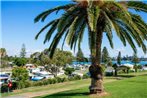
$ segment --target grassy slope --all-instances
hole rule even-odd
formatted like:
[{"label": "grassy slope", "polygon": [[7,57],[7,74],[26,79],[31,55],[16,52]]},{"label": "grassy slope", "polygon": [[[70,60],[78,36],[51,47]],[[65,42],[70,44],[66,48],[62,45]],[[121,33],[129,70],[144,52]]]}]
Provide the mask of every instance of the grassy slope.
[{"label": "grassy slope", "polygon": [[[61,94],[63,96],[67,98],[67,97],[69,98],[68,93],[69,95],[72,94],[76,96],[69,96],[73,98],[74,97],[82,97],[86,98],[87,97],[82,94],[89,92],[88,91],[88,87],[90,84],[90,79],[85,79],[87,80],[81,80],[73,81],[62,83],[49,85],[43,86],[32,87],[26,88],[19,90],[17,90],[8,94],[9,93],[3,93],[2,96],[12,96],[10,95],[15,96],[24,95],[28,98],[28,97],[32,97],[45,95],[49,95],[57,97],[57,96]],[[119,82],[123,81],[122,82],[122,84],[121,82],[122,85],[124,80],[119,80],[116,82],[113,81],[116,81],[117,80],[113,77],[106,77],[104,80],[106,91],[107,91],[113,94],[113,90],[115,94],[115,90],[117,91],[117,87],[115,86],[119,86]],[[123,78],[130,77],[134,76],[138,75],[147,74],[147,72],[140,72],[136,73],[125,74],[122,76],[126,76]],[[144,86],[144,88],[146,84],[147,86],[147,84],[143,83],[141,86],[141,88],[143,84]],[[146,81],[147,83],[147,80],[145,77],[143,81]],[[124,86],[127,86],[125,81]],[[114,83],[107,83],[109,82],[113,82]],[[50,95],[53,94],[56,93],[55,95]],[[118,82],[118,85],[113,85],[116,84],[117,84]],[[120,92],[121,90],[118,89]],[[135,84],[136,83],[132,84],[135,85]],[[114,98],[116,97],[111,97]],[[127,80],[126,78],[125,80]],[[111,86],[112,84],[112,88]],[[139,88],[140,90],[140,87]]]},{"label": "grassy slope", "polygon": [[[112,82],[108,83],[105,84],[105,90],[110,94],[107,96],[101,98],[147,98],[147,75],[143,75],[145,76],[139,76],[135,77],[122,80]],[[88,90],[87,86],[86,88],[85,86],[84,88],[72,90],[62,92],[50,95],[39,97],[36,98],[89,98],[88,94],[87,96]]]},{"label": "grassy slope", "polygon": [[[40,94],[40,96],[42,95],[51,94],[59,92],[66,91],[70,90],[77,89],[85,87],[86,87],[87,89],[90,84],[90,79],[84,79],[86,80],[81,80],[71,81],[63,83],[54,84],[42,86],[39,86],[26,88],[19,90],[15,90],[15,91],[8,94],[9,93],[5,93],[1,95],[4,97],[5,96],[10,96],[19,95],[17,96],[22,95],[28,97],[36,96],[36,92],[39,97]],[[110,79],[109,77],[104,79],[106,80],[104,81],[105,83],[108,82],[116,81],[116,79],[112,77]],[[28,94],[29,92],[29,96]]]}]

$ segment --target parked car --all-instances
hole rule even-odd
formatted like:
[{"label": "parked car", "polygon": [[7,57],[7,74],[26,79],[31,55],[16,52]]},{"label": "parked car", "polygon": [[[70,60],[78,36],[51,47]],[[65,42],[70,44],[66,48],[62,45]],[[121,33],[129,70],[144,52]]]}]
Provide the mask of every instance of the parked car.
[{"label": "parked car", "polygon": [[33,81],[37,81],[50,78],[54,78],[54,75],[48,72],[44,71],[42,72],[38,72],[33,75],[35,76],[32,76],[31,80]]}]

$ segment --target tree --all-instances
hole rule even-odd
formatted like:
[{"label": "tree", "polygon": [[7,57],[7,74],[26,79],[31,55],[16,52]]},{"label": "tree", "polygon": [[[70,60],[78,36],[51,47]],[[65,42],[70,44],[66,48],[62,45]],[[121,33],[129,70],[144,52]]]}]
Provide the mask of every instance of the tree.
[{"label": "tree", "polygon": [[134,68],[136,73],[138,68],[137,63],[139,63],[139,59],[136,52],[135,54],[134,52],[132,61],[134,64]]},{"label": "tree", "polygon": [[134,53],[132,61],[135,65],[138,63],[139,63],[139,59],[137,55],[137,53]]},{"label": "tree", "polygon": [[67,75],[71,75],[75,70],[74,68],[67,67],[65,70],[65,74]]},{"label": "tree", "polygon": [[82,52],[81,48],[79,49],[78,50],[78,51],[76,55],[76,58],[78,62],[82,62],[85,61],[83,52]]},{"label": "tree", "polygon": [[114,68],[115,72],[115,74],[113,75],[117,76],[117,70],[118,66],[115,62],[115,65],[114,63],[112,67]]},{"label": "tree", "polygon": [[36,52],[30,55],[30,62],[36,65],[36,66],[41,65],[42,65],[40,59],[40,58],[41,53],[40,52]]},{"label": "tree", "polygon": [[92,60],[92,63],[89,69],[91,76],[92,81],[90,88],[90,93],[101,93],[104,91],[103,82],[102,83],[103,77],[103,73],[101,65],[101,47],[103,35],[105,33],[109,41],[111,47],[113,48],[113,44],[112,40],[113,36],[112,31],[115,31],[117,35],[120,39],[125,47],[126,45],[127,41],[135,52],[136,52],[136,44],[134,44],[135,41],[140,48],[141,46],[143,50],[146,54],[146,48],[145,41],[143,40],[147,40],[147,26],[146,24],[138,13],[134,13],[129,10],[134,8],[136,12],[137,11],[147,12],[147,4],[143,2],[139,1],[121,1],[123,2],[118,1],[114,1],[94,0],[73,0],[76,2],[75,3],[59,6],[45,11],[37,16],[34,21],[37,22],[42,21],[42,22],[53,12],[58,12],[59,10],[63,10],[64,12],[61,17],[58,18],[53,20],[43,27],[40,31],[36,36],[36,40],[40,34],[45,30],[49,28],[45,37],[44,42],[44,43],[49,42],[54,32],[55,35],[52,41],[48,50],[50,57],[52,58],[55,51],[59,43],[61,38],[64,36],[63,45],[66,40],[71,49],[76,48],[77,45],[79,49],[80,48],[84,33],[86,27],[87,29],[88,27],[88,35],[89,47]]},{"label": "tree", "polygon": [[5,48],[0,48],[0,68],[4,68],[8,67],[8,58],[7,53]]},{"label": "tree", "polygon": [[56,49],[54,57],[51,59],[51,64],[55,66],[51,66],[51,71],[56,77],[58,72],[59,72],[59,68],[67,66],[65,65],[67,64],[71,64],[71,63],[73,59],[72,53],[67,51],[63,51],[59,49]]},{"label": "tree", "polygon": [[28,79],[29,79],[29,75],[27,70],[25,68],[21,67],[17,67],[13,69],[12,70],[12,78],[14,78],[14,79],[17,83],[18,89],[26,87],[25,86],[25,84]]},{"label": "tree", "polygon": [[117,58],[117,62],[120,66],[121,64],[121,52],[119,51]]},{"label": "tree", "polygon": [[27,59],[25,58],[17,58],[14,60],[14,64],[16,64],[18,66],[23,66],[27,63]]},{"label": "tree", "polygon": [[2,58],[6,57],[7,53],[5,48],[0,48],[0,57]]},{"label": "tree", "polygon": [[110,60],[109,54],[106,47],[104,47],[102,51],[102,62],[106,64],[106,62],[107,64]]},{"label": "tree", "polygon": [[20,51],[20,56],[21,58],[25,58],[26,54],[26,51],[25,44],[22,44],[21,53]]}]

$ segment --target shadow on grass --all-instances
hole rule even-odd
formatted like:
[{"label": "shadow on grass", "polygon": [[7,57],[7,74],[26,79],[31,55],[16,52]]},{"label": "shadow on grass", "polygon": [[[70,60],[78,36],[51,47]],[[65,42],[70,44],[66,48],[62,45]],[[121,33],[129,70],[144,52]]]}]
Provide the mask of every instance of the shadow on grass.
[{"label": "shadow on grass", "polygon": [[[75,97],[79,97],[80,98],[80,96],[85,96],[89,95],[89,92],[80,92],[79,88],[77,91],[77,89],[75,90],[63,91],[64,92],[56,93],[54,94],[41,97],[42,98],[64,98]],[[78,93],[78,91],[79,91],[79,92]]]},{"label": "shadow on grass", "polygon": [[132,75],[124,74],[123,75],[119,75],[116,77],[120,77],[129,78],[139,76],[146,76],[147,74],[135,75],[136,74]]},{"label": "shadow on grass", "polygon": [[119,75],[116,77],[121,77],[128,78],[135,77],[135,75]]}]

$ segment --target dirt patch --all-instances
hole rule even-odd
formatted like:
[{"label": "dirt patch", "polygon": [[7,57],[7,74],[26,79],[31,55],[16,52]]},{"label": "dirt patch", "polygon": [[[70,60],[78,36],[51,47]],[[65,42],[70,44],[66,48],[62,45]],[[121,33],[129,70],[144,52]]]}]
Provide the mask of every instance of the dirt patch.
[{"label": "dirt patch", "polygon": [[17,93],[23,91],[21,90],[13,90],[13,92]]},{"label": "dirt patch", "polygon": [[110,96],[110,94],[106,92],[102,92],[102,93],[93,94],[89,94],[90,98],[100,98],[106,96]]}]

